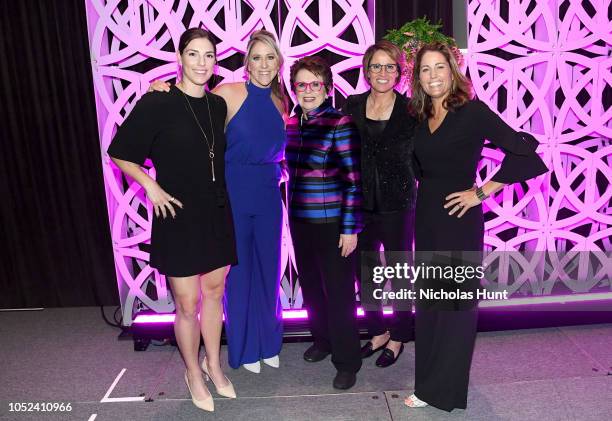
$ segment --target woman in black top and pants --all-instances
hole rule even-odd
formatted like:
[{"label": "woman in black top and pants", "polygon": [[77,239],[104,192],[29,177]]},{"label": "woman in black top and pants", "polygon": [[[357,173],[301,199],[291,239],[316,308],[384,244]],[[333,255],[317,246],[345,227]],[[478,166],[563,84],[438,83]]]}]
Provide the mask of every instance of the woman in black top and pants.
[{"label": "woman in black top and pants", "polygon": [[[446,268],[466,268],[482,266],[481,255],[484,244],[484,221],[482,201],[508,184],[523,182],[547,172],[547,168],[536,152],[538,142],[531,134],[515,131],[481,101],[471,100],[470,83],[461,72],[451,50],[444,44],[434,43],[423,46],[416,55],[412,86],[412,107],[419,121],[414,138],[415,172],[419,180],[416,214],[415,248],[418,254],[416,259],[435,266],[444,259]],[[467,404],[469,376],[477,329],[477,289],[481,287],[479,276],[446,278],[435,276],[418,279],[415,284],[416,293],[415,392],[404,400],[406,405],[412,408],[430,405],[450,412],[455,408],[465,409]],[[485,139],[503,150],[505,156],[498,171],[478,188],[474,186]],[[457,292],[465,297],[456,297],[442,292]],[[438,293],[436,297],[420,294],[427,291]]]},{"label": "woman in black top and pants", "polygon": [[[401,79],[404,62],[402,54],[398,47],[388,41],[379,41],[367,49],[363,58],[363,69],[371,89],[367,92],[349,97],[343,111],[352,116],[359,130],[362,141],[362,179],[364,219],[365,227],[359,238],[358,245],[362,260],[363,272],[361,301],[364,306],[369,332],[373,339],[362,347],[362,357],[367,358],[379,350],[385,348],[375,363],[380,367],[386,367],[394,363],[403,349],[403,343],[413,340],[413,319],[410,300],[394,301],[394,312],[387,323],[382,313],[381,302],[373,298],[373,289],[379,287],[372,282],[372,267],[382,264],[376,254],[382,245],[386,251],[405,252],[411,251],[414,231],[414,208],[416,193],[416,185],[412,167],[412,138],[416,121],[408,112],[408,99],[393,89]],[[385,254],[386,266],[394,265],[399,254]],[[409,287],[394,280],[393,290]]]}]

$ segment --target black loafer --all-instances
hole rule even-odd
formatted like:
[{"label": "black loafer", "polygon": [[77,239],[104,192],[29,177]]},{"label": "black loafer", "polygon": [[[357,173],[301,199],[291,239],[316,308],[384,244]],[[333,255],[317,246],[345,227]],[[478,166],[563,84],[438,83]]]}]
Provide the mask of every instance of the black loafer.
[{"label": "black loafer", "polygon": [[368,341],[365,345],[361,347],[361,358],[363,359],[368,358],[374,354],[375,353],[387,346],[388,341],[379,347],[375,349],[373,349],[373,345],[371,341]]},{"label": "black loafer", "polygon": [[396,357],[393,351],[389,349],[385,348],[382,354],[377,358],[376,362],[376,366],[383,368],[387,367],[394,364],[402,353],[404,349],[404,345],[402,342],[398,353]]},{"label": "black loafer", "polygon": [[304,352],[303,357],[305,361],[312,362],[317,362],[321,361],[327,357],[330,353],[331,352],[321,350],[314,345],[312,345]]},{"label": "black loafer", "polygon": [[350,372],[338,371],[333,381],[333,386],[335,389],[346,390],[352,388],[356,382],[356,373]]}]

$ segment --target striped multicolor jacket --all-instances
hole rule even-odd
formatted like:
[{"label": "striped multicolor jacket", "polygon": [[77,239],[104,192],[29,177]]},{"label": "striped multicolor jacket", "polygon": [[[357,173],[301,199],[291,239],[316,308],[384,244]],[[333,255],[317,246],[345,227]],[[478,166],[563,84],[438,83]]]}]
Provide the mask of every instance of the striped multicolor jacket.
[{"label": "striped multicolor jacket", "polygon": [[361,210],[362,196],[361,189],[359,147],[360,141],[357,129],[350,117],[336,110],[331,104],[331,100],[327,99],[322,105],[308,113],[308,119],[304,118],[300,106],[296,107],[296,114],[287,121],[287,138],[286,157],[289,173],[289,213],[291,218],[311,223],[327,223],[339,221],[341,226],[341,234],[355,234],[360,232],[363,226]]}]

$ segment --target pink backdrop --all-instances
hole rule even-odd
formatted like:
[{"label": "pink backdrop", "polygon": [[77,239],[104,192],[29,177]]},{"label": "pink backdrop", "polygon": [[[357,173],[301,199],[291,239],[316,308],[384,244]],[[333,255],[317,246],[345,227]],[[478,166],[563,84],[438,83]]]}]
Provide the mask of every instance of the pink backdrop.
[{"label": "pink backdrop", "polygon": [[[468,4],[469,38],[466,56],[467,68],[477,95],[495,110],[513,127],[533,133],[541,143],[539,150],[552,172],[526,184],[509,187],[486,201],[487,217],[485,242],[490,250],[611,250],[612,212],[610,119],[612,26],[608,18],[609,0],[579,2],[542,0],[501,2],[470,0]],[[120,1],[86,0],[93,74],[109,216],[124,324],[131,324],[134,312],[143,307],[162,313],[172,311],[173,306],[164,277],[148,266],[147,245],[150,239],[152,211],[139,186],[124,179],[108,158],[106,150],[115,132],[153,79],[172,79],[177,69],[174,48],[182,32],[188,27],[205,26],[221,40],[218,47],[220,61],[244,52],[250,32],[263,27],[276,34],[287,63],[282,74],[287,83],[289,65],[299,57],[328,49],[341,59],[333,68],[335,88],[344,96],[366,90],[363,78],[355,88],[343,76],[342,72],[359,67],[362,53],[373,41],[374,2],[359,0],[268,0],[180,1],[144,0]],[[605,269],[588,283],[573,282],[561,273],[544,285],[532,276],[508,285],[511,291],[526,295],[548,294],[557,282],[565,285],[569,292],[612,291],[610,269]],[[301,308],[299,286],[288,269],[282,283],[281,300],[285,308]],[[479,173],[479,182],[490,178],[502,158],[501,152],[486,148]],[[290,235],[285,229],[282,261],[286,268],[293,265]],[[240,80],[245,72],[242,68],[231,70],[220,65],[217,73],[228,80]],[[304,43],[294,46],[292,39],[298,27],[309,39]],[[334,5],[345,14],[337,22],[331,18]],[[305,11],[309,8],[318,8],[318,20],[312,19]],[[279,23],[279,6],[287,10],[287,17]],[[346,33],[355,32],[357,42],[348,42]],[[510,4],[509,12],[503,11],[502,4]],[[156,171],[149,166],[148,170],[153,177]],[[217,24],[221,15],[225,25]]]}]

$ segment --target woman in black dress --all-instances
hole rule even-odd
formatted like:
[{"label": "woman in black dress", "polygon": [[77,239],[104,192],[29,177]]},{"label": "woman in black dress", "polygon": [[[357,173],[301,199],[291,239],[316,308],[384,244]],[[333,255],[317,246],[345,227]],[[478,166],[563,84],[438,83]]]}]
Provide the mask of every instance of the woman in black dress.
[{"label": "woman in black dress", "polygon": [[[176,306],[175,335],[186,366],[185,381],[190,391],[193,403],[203,410],[214,411],[213,398],[204,383],[198,360],[200,331],[204,339],[206,354],[206,377],[210,376],[219,394],[228,397],[236,397],[233,386],[221,369],[219,356],[222,321],[222,300],[226,275],[230,265],[237,263],[231,212],[225,188],[224,165],[225,138],[224,127],[227,110],[224,99],[204,90],[212,74],[216,60],[216,48],[208,31],[194,28],[186,31],[180,38],[177,57],[182,70],[181,81],[171,88],[171,94],[155,92],[144,94],[118,131],[107,152],[119,168],[142,186],[154,207],[155,214],[152,225],[150,265],[168,277]],[[151,158],[157,173],[156,181],[140,168],[147,158]]]},{"label": "woman in black dress", "polygon": [[[403,343],[414,340],[414,327],[411,302],[407,300],[398,300],[393,303],[393,316],[383,317],[380,300],[374,299],[373,267],[381,264],[378,254],[381,244],[388,253],[384,253],[386,266],[394,266],[398,252],[411,252],[414,232],[414,209],[416,194],[416,186],[412,165],[412,141],[416,120],[408,112],[408,99],[394,89],[401,79],[405,63],[401,50],[391,42],[382,40],[369,47],[363,55],[363,70],[371,89],[364,93],[348,97],[343,111],[352,116],[360,132],[364,227],[359,237],[358,244],[362,270],[357,271],[365,276],[361,280],[361,302],[365,311],[368,331],[372,338],[361,349],[362,358],[367,358],[380,350],[384,350],[375,362],[378,367],[386,367],[394,364],[404,348]],[[393,289],[397,291],[410,286],[393,280]]]},{"label": "woman in black dress", "polygon": [[[417,253],[433,251],[453,252],[452,265],[463,264],[473,266],[474,260],[461,260],[460,252],[483,252],[484,222],[481,202],[507,184],[525,181],[544,173],[548,170],[536,152],[538,142],[529,134],[515,131],[482,102],[470,99],[470,84],[461,73],[454,57],[446,45],[436,43],[421,47],[415,59],[411,106],[420,121],[414,137],[416,173],[419,183],[417,197],[415,229],[415,248]],[[466,408],[470,366],[476,336],[477,300],[427,300],[420,295],[421,290],[433,288],[473,292],[479,285],[479,279],[467,282],[420,279],[415,286],[417,290],[415,393],[405,399],[408,407],[432,406],[448,411],[458,408]],[[488,182],[479,187],[474,186],[478,164],[486,138],[506,153],[500,169]]]}]

